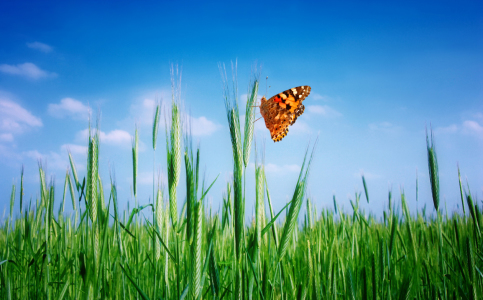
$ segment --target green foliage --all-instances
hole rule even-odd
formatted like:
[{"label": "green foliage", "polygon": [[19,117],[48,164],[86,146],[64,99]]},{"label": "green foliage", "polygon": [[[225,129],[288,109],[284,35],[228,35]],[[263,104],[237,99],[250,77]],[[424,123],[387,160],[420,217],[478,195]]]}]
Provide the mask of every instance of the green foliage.
[{"label": "green foliage", "polygon": [[[174,237],[178,234],[169,228],[164,216],[167,210],[155,215],[160,218],[155,240],[161,243],[160,254],[167,259],[158,259],[156,268],[153,262],[153,226],[148,220],[138,223],[119,219],[116,186],[112,180],[107,207],[98,210],[97,226],[92,222],[90,210],[84,211],[80,205],[71,217],[58,217],[50,212],[54,204],[53,190],[42,177],[42,204],[26,211],[24,217],[8,220],[0,229],[0,244],[6,245],[0,249],[0,299],[46,298],[61,299],[85,298],[89,295],[104,299],[148,298],[153,294],[155,286],[157,298],[174,299],[179,282],[181,295],[186,286],[186,298],[231,299],[234,271],[231,266],[236,259],[234,248],[234,232],[230,226],[214,221],[220,217],[206,214],[200,201],[193,205],[193,238],[190,246],[188,239]],[[285,233],[294,218],[289,217],[297,206],[298,199],[290,203],[289,215],[284,217],[285,207],[277,221],[268,223],[266,230],[262,231],[260,243],[256,243],[259,254],[255,261],[252,256],[239,266],[239,273],[253,276],[252,298],[257,299],[279,299],[282,294],[288,298],[298,295],[302,299],[361,299],[365,297],[381,299],[430,299],[445,294],[465,299],[480,299],[483,288],[483,245],[471,216],[455,216],[440,219],[411,216],[403,194],[401,194],[402,216],[386,210],[389,217],[387,225],[358,209],[358,216],[367,220],[367,224],[341,211],[337,214],[326,209],[312,219],[312,225],[301,227],[292,225],[292,234]],[[250,242],[259,225],[259,221],[246,227],[243,253],[248,253]],[[144,207],[135,207],[125,212],[126,216],[140,215]],[[95,266],[94,251],[97,235],[99,254],[97,272]],[[251,293],[247,284],[240,286],[244,295]],[[258,172],[257,180],[264,180],[261,169],[257,168]],[[299,191],[304,185],[293,183]],[[437,236],[441,227],[442,243]],[[155,207],[162,209],[160,199]],[[156,269],[157,281],[152,282]],[[270,196],[267,192],[267,201],[270,207]],[[473,208],[474,215],[482,213]],[[229,203],[225,207],[229,215]],[[80,222],[74,222],[78,215]],[[269,237],[265,243],[263,237]],[[296,231],[298,238],[293,238]]]}]

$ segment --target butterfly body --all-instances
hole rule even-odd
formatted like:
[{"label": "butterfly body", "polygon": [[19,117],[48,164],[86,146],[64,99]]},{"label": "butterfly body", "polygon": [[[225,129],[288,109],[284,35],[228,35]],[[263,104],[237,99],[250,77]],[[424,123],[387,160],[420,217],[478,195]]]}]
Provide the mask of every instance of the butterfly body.
[{"label": "butterfly body", "polygon": [[294,124],[297,118],[303,113],[305,108],[302,102],[310,93],[312,87],[308,86],[300,86],[285,91],[274,96],[267,100],[265,97],[262,97],[260,107],[260,112],[265,121],[266,126],[269,130],[273,141],[277,142],[283,139],[288,132],[288,127]]}]

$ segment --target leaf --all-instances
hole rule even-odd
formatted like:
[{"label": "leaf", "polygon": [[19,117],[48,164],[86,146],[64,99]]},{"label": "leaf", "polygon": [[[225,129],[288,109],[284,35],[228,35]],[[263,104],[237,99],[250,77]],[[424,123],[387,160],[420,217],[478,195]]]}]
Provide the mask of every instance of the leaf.
[{"label": "leaf", "polygon": [[121,266],[122,270],[124,273],[126,275],[133,285],[144,300],[149,300],[149,298],[144,292],[136,283],[124,268],[121,263],[118,264]]}]

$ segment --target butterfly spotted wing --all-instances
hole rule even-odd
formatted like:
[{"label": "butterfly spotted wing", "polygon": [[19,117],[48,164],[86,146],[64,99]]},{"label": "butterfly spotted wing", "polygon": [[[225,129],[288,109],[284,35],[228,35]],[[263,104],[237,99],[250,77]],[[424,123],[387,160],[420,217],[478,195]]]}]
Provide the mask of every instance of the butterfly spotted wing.
[{"label": "butterfly spotted wing", "polygon": [[305,108],[302,102],[310,93],[312,87],[308,86],[300,86],[285,91],[274,96],[267,100],[263,96],[261,100],[260,112],[265,121],[266,126],[269,130],[273,141],[277,142],[283,139],[288,132],[288,127],[294,124],[298,117],[303,113]]}]

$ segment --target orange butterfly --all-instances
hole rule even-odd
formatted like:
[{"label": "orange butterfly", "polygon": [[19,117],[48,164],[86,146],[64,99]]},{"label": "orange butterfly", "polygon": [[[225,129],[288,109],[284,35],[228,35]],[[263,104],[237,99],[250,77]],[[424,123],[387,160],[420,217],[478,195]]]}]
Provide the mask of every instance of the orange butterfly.
[{"label": "orange butterfly", "polygon": [[308,86],[300,86],[285,91],[274,96],[267,100],[264,96],[261,100],[260,112],[265,121],[266,127],[270,130],[271,137],[274,142],[278,142],[284,138],[288,132],[289,125],[293,125],[298,117],[303,113],[305,108],[302,102],[310,93],[312,87]]}]

